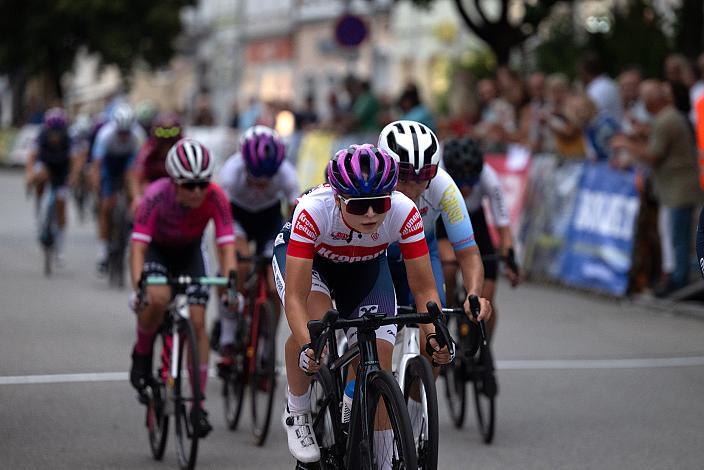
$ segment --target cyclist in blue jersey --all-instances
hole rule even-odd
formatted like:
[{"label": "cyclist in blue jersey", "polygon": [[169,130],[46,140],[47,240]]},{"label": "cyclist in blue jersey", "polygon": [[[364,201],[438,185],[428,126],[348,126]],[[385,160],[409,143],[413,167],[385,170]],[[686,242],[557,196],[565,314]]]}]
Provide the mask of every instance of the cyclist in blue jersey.
[{"label": "cyclist in blue jersey", "polygon": [[107,267],[109,224],[112,210],[116,202],[116,194],[125,183],[126,171],[130,166],[145,139],[145,133],[141,127],[136,121],[130,105],[122,103],[115,107],[112,113],[111,120],[101,127],[96,137],[92,152],[92,171],[94,181],[99,181],[100,193],[100,206],[98,222],[98,231],[99,243],[97,260],[99,272],[105,272]]},{"label": "cyclist in blue jersey", "polygon": [[[492,311],[491,303],[481,296],[484,279],[484,271],[480,253],[474,238],[473,228],[462,195],[451,177],[439,165],[440,155],[437,137],[426,125],[417,122],[404,120],[393,122],[385,127],[380,134],[378,146],[394,158],[399,164],[399,179],[397,189],[415,202],[422,217],[435,281],[442,303],[446,304],[443,273],[435,230],[437,220],[441,217],[447,229],[448,235],[462,272],[464,285],[468,295],[474,294],[480,298],[481,311]],[[403,258],[396,246],[391,245],[387,251],[399,305],[413,305],[413,301],[406,280]],[[465,299],[465,310],[470,310]]]}]

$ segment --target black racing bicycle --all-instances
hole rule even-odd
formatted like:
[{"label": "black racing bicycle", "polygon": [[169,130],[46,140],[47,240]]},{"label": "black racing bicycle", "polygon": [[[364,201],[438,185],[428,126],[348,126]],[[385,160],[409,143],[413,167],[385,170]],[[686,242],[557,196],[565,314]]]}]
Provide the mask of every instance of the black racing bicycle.
[{"label": "black racing bicycle", "polygon": [[[383,313],[368,313],[356,319],[340,319],[337,311],[333,310],[327,312],[322,320],[310,321],[308,327],[316,360],[319,361],[324,349],[328,355],[327,361],[315,375],[311,388],[311,399],[314,431],[321,450],[320,469],[378,469],[385,463],[396,469],[418,469],[418,464],[411,423],[403,394],[393,376],[380,368],[376,346],[375,330],[384,325],[434,324],[436,328],[436,339],[441,346],[447,345],[454,355],[454,345],[443,321],[442,314],[434,302],[428,302],[428,314],[416,314],[389,316]],[[346,368],[356,357],[360,358],[358,366],[351,414],[349,423],[342,424],[340,408],[346,382]],[[346,351],[342,356],[338,356],[335,329],[357,328],[358,342]],[[391,434],[384,442],[383,448],[375,448],[374,432],[390,428]],[[296,468],[311,468],[299,462]]]},{"label": "black racing bicycle", "polygon": [[109,232],[107,269],[109,284],[116,287],[120,288],[124,287],[125,277],[125,262],[126,254],[131,228],[132,221],[129,212],[129,204],[128,199],[124,185],[124,177],[114,183],[118,189],[116,193],[116,201],[111,214]]},{"label": "black racing bicycle", "polygon": [[56,240],[58,233],[57,192],[54,185],[50,185],[46,195],[42,196],[39,208],[39,230],[38,237],[43,253],[43,269],[45,276],[50,277],[53,271],[56,252]]},{"label": "black racing bicycle", "polygon": [[[497,384],[493,364],[493,357],[483,321],[476,324],[468,320],[462,308],[443,309],[443,313],[448,314],[448,327],[453,337],[458,338],[458,350],[455,362],[444,367],[443,372],[448,409],[456,428],[463,428],[467,398],[466,387],[467,382],[472,383],[473,399],[479,430],[483,440],[486,444],[490,444],[493,439],[495,428]],[[472,294],[469,298],[472,315],[476,318],[479,313],[479,299]]]},{"label": "black racing bicycle", "polygon": [[[138,301],[143,304],[147,285],[168,285],[172,287],[173,298],[164,321],[159,329],[155,341],[153,357],[159,359],[154,361],[153,374],[144,390],[140,392],[139,400],[147,406],[146,423],[152,455],[157,460],[162,460],[165,451],[170,417],[174,421],[178,462],[181,469],[193,469],[196,462],[200,432],[199,421],[203,398],[200,389],[198,344],[194,329],[189,317],[189,307],[186,291],[189,286],[199,285],[218,286],[227,286],[231,297],[235,289],[235,280],[232,272],[229,278],[222,277],[158,276],[143,277],[139,282]],[[187,372],[191,378],[186,377]]]}]

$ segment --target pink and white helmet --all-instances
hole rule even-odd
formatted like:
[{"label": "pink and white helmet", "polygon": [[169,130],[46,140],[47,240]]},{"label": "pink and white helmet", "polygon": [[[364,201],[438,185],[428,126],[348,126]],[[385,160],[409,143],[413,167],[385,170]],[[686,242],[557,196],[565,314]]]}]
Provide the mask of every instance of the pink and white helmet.
[{"label": "pink and white helmet", "polygon": [[212,176],[214,168],[214,161],[206,147],[197,141],[190,139],[182,139],[172,146],[167,155],[166,162],[166,168],[168,173],[176,182],[201,181],[209,181]]}]

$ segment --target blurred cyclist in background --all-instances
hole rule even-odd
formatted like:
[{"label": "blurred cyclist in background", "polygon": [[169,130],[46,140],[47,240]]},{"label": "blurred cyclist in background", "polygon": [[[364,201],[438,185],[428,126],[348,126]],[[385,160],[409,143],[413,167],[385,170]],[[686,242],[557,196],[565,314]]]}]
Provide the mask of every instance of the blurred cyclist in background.
[{"label": "blurred cyclist in background", "polygon": [[[443,158],[446,169],[460,189],[471,218],[476,242],[481,253],[484,269],[484,281],[482,295],[494,304],[499,258],[504,262],[504,273],[514,287],[519,283],[519,270],[515,259],[508,210],[498,176],[491,166],[484,163],[483,153],[478,142],[470,138],[446,140],[443,149]],[[441,239],[439,245],[446,279],[453,279],[457,270],[454,253],[447,239]],[[500,245],[498,257],[490,235],[482,203],[485,197],[489,200],[494,222],[498,232]],[[496,322],[496,309],[488,324],[490,337],[494,330]],[[448,285],[448,298],[453,285],[451,281]]]},{"label": "blurred cyclist in background", "polygon": [[[249,256],[250,252],[249,242],[255,242],[257,255],[272,256],[274,241],[284,222],[282,211],[282,201],[287,204],[289,215],[300,192],[296,171],[293,165],[285,159],[287,150],[277,131],[265,126],[257,125],[246,130],[240,140],[240,151],[228,159],[219,174],[219,183],[229,198],[234,220],[237,253],[242,256]],[[221,307],[221,322],[220,351],[223,355],[222,365],[230,365],[226,362],[231,359],[230,350],[237,325],[234,317]],[[238,277],[241,281],[245,280],[251,264],[240,261]],[[275,292],[273,276],[270,269],[269,275],[271,292]],[[276,301],[275,308],[278,316],[279,305]]]},{"label": "blurred cyclist in background", "polygon": [[111,213],[116,201],[116,195],[123,187],[127,170],[130,166],[145,139],[145,133],[136,121],[131,107],[125,103],[119,103],[113,111],[110,120],[98,132],[92,152],[93,159],[92,166],[92,175],[94,186],[99,187],[100,201],[98,228],[99,244],[98,248],[97,261],[99,272],[104,273],[107,267],[109,228]]},{"label": "blurred cyclist in background", "polygon": [[25,168],[25,180],[28,188],[34,187],[37,200],[37,207],[45,189],[45,185],[49,184],[56,189],[58,225],[59,229],[55,240],[57,257],[57,261],[61,264],[65,261],[64,250],[66,219],[66,201],[68,193],[68,186],[73,184],[76,178],[76,172],[78,168],[76,155],[78,150],[69,134],[68,119],[64,110],[58,106],[46,111],[42,128],[28,156]]},{"label": "blurred cyclist in background", "polygon": [[[220,188],[211,182],[214,166],[213,158],[205,146],[194,140],[181,139],[171,148],[167,156],[167,170],[170,177],[157,180],[148,187],[136,215],[130,250],[130,266],[134,292],[129,303],[137,315],[137,338],[133,349],[130,381],[137,390],[143,390],[151,378],[153,344],[156,333],[164,318],[164,313],[173,295],[169,286],[149,286],[146,291],[147,297],[143,305],[137,304],[136,292],[142,275],[174,276],[183,275],[198,277],[207,275],[207,257],[202,238],[208,223],[212,220],[215,226],[215,243],[221,272],[226,273],[236,270],[237,265],[234,253],[234,237],[231,216],[226,197]],[[206,308],[209,297],[209,288],[204,285],[187,290],[190,318],[197,338],[200,364],[198,371],[189,370],[189,374],[199,374],[202,397],[204,401],[208,369],[208,341],[205,323]],[[191,416],[202,438],[212,430],[207,418],[207,413],[203,407],[200,416]],[[230,307],[236,310],[237,304]]]},{"label": "blurred cyclist in background", "polygon": [[168,176],[165,163],[168,151],[183,135],[181,119],[177,113],[162,113],[155,118],[147,140],[141,147],[133,164],[130,169],[129,176],[129,188],[133,211],[137,207],[147,185],[160,178]]},{"label": "blurred cyclist in background", "polygon": [[146,100],[138,103],[135,107],[135,116],[138,123],[141,126],[145,133],[149,134],[154,124],[154,121],[159,113],[159,106],[154,102],[150,100]]}]

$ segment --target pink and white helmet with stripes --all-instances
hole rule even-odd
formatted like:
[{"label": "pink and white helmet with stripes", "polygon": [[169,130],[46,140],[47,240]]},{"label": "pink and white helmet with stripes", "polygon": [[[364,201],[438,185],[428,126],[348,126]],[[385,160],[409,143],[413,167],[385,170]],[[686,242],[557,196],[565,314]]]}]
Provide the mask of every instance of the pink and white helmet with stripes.
[{"label": "pink and white helmet with stripes", "polygon": [[168,173],[176,182],[201,181],[209,181],[212,176],[214,168],[214,161],[208,150],[203,144],[191,139],[181,139],[172,146],[167,155],[166,162],[166,168]]}]

